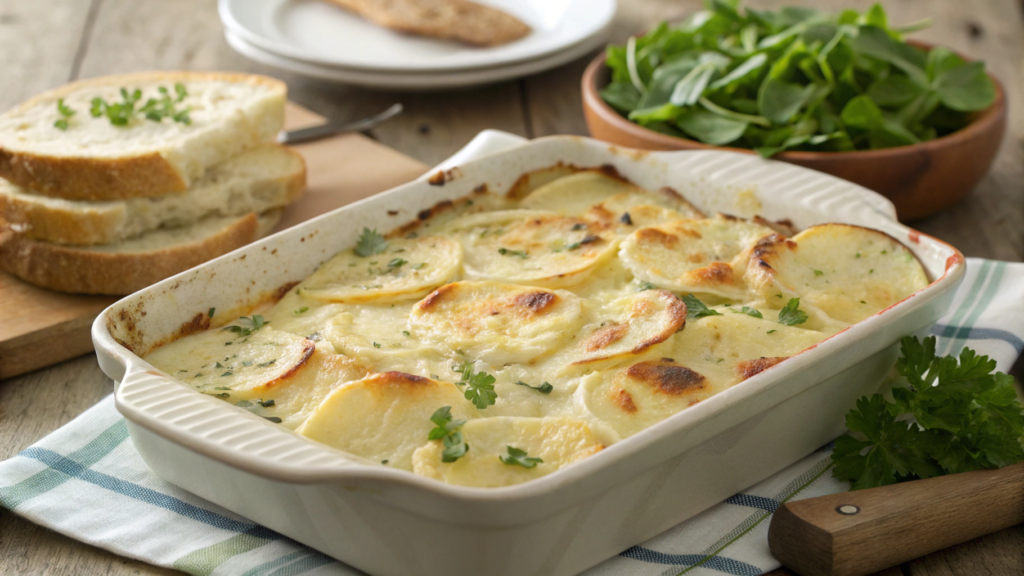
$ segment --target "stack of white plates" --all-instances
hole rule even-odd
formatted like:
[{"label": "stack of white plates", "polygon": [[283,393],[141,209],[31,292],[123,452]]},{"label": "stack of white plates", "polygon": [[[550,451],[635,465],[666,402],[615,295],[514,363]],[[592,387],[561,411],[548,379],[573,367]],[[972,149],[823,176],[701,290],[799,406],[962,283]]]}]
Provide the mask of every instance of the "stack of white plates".
[{"label": "stack of white plates", "polygon": [[238,52],[258,62],[307,76],[368,87],[391,89],[437,89],[490,83],[540,72],[574,60],[600,47],[605,40],[615,13],[616,0],[476,0],[516,16],[532,28],[532,33],[521,39],[501,46],[480,48],[459,43],[403,34],[375,25],[324,0],[219,0],[219,11],[228,43]]}]

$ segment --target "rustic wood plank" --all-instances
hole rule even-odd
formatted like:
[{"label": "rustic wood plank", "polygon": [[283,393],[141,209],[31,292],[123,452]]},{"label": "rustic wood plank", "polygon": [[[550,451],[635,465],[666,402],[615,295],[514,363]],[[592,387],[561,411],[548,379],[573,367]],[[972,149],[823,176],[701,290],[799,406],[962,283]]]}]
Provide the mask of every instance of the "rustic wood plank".
[{"label": "rustic wood plank", "polygon": [[86,26],[93,0],[68,1],[64,0],[0,0],[0,64],[4,77],[3,88],[0,92],[0,110],[4,110],[37,93],[67,82],[71,76],[81,39]]}]

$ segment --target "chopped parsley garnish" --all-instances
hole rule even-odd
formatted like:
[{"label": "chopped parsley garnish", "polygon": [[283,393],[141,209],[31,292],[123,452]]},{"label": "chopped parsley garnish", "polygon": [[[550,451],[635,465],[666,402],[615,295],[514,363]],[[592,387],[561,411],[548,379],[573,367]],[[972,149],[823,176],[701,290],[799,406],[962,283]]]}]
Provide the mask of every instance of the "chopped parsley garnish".
[{"label": "chopped parsley garnish", "polygon": [[511,250],[503,247],[498,249],[498,253],[502,255],[515,256],[522,258],[528,258],[527,252],[519,250]]},{"label": "chopped parsley garnish", "polygon": [[687,308],[687,314],[688,318],[702,318],[708,316],[722,315],[721,313],[709,308],[700,300],[692,294],[688,294],[682,298]]},{"label": "chopped parsley garnish", "polygon": [[623,213],[619,220],[623,224],[628,225],[632,225],[633,223],[631,217],[631,216],[628,212],[624,212],[626,213]]},{"label": "chopped parsley garnish", "polygon": [[447,463],[454,462],[459,458],[465,455],[469,448],[462,437],[460,428],[465,424],[465,420],[453,420],[450,406],[445,406],[435,411],[429,420],[436,425],[428,434],[428,440],[442,440],[444,448],[442,455],[442,461]]},{"label": "chopped parsley garnish", "polygon": [[792,326],[805,323],[809,316],[803,311],[799,310],[800,298],[791,298],[787,304],[779,313],[778,318],[778,322],[783,325]]},{"label": "chopped parsley garnish", "polygon": [[428,264],[424,262],[423,263],[419,263],[412,266],[413,269],[418,270],[423,268]]},{"label": "chopped parsley garnish", "polygon": [[637,291],[640,292],[654,289],[658,288],[653,284],[646,281],[639,282],[639,286]]},{"label": "chopped parsley garnish", "polygon": [[305,306],[294,311],[294,314],[298,315],[306,312],[309,308]]},{"label": "chopped parsley garnish", "polygon": [[64,99],[62,98],[57,101],[58,112],[62,116],[53,123],[55,127],[61,130],[68,130],[68,119],[76,113],[73,109],[64,104]]},{"label": "chopped parsley garnish", "polygon": [[408,262],[401,258],[396,257],[390,261],[387,265],[390,270],[396,270]]},{"label": "chopped parsley garnish", "polygon": [[354,252],[357,256],[366,257],[383,252],[388,248],[388,241],[375,230],[364,228],[355,248]]},{"label": "chopped parsley garnish", "polygon": [[385,465],[390,461],[387,459],[383,459],[385,460],[381,460],[381,464],[384,465]]},{"label": "chopped parsley garnish", "polygon": [[214,394],[213,396],[218,398],[225,399],[230,398],[230,394],[229,394],[225,392],[225,393]]},{"label": "chopped parsley garnish", "polygon": [[239,320],[240,325],[234,325],[223,328],[223,330],[227,330],[237,334],[240,336],[248,336],[259,330],[261,328],[269,324],[269,321],[265,321],[261,315],[254,315],[251,317],[240,317]]},{"label": "chopped parsley garnish", "polygon": [[268,367],[272,365],[276,362],[277,359],[272,359],[268,361],[263,363],[258,364],[257,366],[261,368]]},{"label": "chopped parsley garnish", "polygon": [[[972,470],[1002,467],[1023,460],[1024,410],[1016,398],[1012,377],[995,371],[996,362],[967,348],[962,349],[959,357],[935,355],[936,338],[928,337],[923,342],[914,337],[905,337],[901,343],[902,356],[895,367],[905,382],[892,388],[892,403],[879,394],[861,398],[845,420],[850,432],[837,439],[832,456],[835,477],[850,481],[854,490]],[[916,422],[907,419],[911,415]]]},{"label": "chopped parsley garnish", "polygon": [[375,348],[381,348],[381,344],[377,342],[372,342],[372,343]]},{"label": "chopped parsley garnish", "polygon": [[814,269],[812,269],[816,277],[824,275],[824,272],[820,270]]},{"label": "chopped parsley garnish", "polygon": [[593,235],[586,235],[582,240],[554,250],[554,252],[571,251],[577,249],[586,244],[595,242],[601,238]]},{"label": "chopped parsley garnish", "polygon": [[499,455],[499,459],[505,464],[510,465],[518,465],[528,469],[534,468],[539,463],[543,463],[542,458],[529,457],[526,451],[512,446],[507,446],[508,457]]},{"label": "chopped parsley garnish", "polygon": [[220,375],[222,376],[220,377],[232,376],[234,373],[231,371],[226,371]]},{"label": "chopped parsley garnish", "polygon": [[402,332],[404,336],[409,337],[411,336],[411,333],[409,331],[405,330],[402,331]]},{"label": "chopped parsley garnish", "polygon": [[452,368],[457,372],[461,373],[462,379],[455,384],[459,386],[466,386],[464,394],[465,398],[470,401],[479,409],[485,409],[489,406],[494,404],[497,396],[494,390],[495,377],[485,372],[474,372],[474,362],[466,361]]},{"label": "chopped parsley garnish", "polygon": [[271,407],[275,405],[275,400],[273,399],[269,399],[271,400],[257,400],[256,403],[263,407],[267,408]]},{"label": "chopped parsley garnish", "polygon": [[282,419],[278,417],[272,416],[264,416],[263,418],[273,423],[282,423]]},{"label": "chopped parsley garnish", "polygon": [[745,314],[752,317],[760,319],[764,317],[761,312],[753,308],[746,306],[742,306],[740,310],[732,309],[732,312]]},{"label": "chopped parsley garnish", "polygon": [[214,315],[216,311],[216,309],[215,307],[211,307],[208,311],[208,318],[212,318]]},{"label": "chopped parsley garnish", "polygon": [[549,394],[553,390],[553,386],[549,382],[544,382],[538,386],[533,386],[522,381],[517,381],[516,384],[530,388],[539,392],[543,394]]},{"label": "chopped parsley garnish", "polygon": [[774,329],[771,329],[773,330],[769,330],[765,333],[770,334],[774,333],[778,330]]},{"label": "chopped parsley garnish", "polygon": [[577,223],[572,226],[571,230],[574,231],[578,231],[586,229],[587,225],[583,223]]}]

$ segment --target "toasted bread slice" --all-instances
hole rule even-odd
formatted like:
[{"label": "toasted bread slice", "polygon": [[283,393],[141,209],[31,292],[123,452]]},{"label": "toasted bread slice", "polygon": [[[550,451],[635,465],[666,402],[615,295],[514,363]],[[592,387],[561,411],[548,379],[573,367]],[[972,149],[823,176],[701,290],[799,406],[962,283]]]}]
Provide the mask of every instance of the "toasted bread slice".
[{"label": "toasted bread slice", "polygon": [[530,33],[531,28],[517,18],[498,9],[465,0],[331,0],[332,2],[381,26],[408,33],[459,41],[476,46],[495,46],[514,41]]},{"label": "toasted bread slice", "polygon": [[[76,82],[41,94],[0,116],[0,176],[38,194],[73,200],[110,200],[158,196],[188,189],[208,168],[221,163],[258,144],[272,139],[283,126],[286,85],[269,77],[241,74],[186,72],[149,72],[104,77]],[[173,102],[178,98],[174,85],[181,84],[188,95],[172,104],[176,113],[188,109],[189,124],[167,117],[154,121],[138,113],[131,114],[125,125],[115,125],[107,115],[92,116],[94,98],[101,98],[111,105],[123,102],[121,89],[141,91],[141,98],[133,105],[137,111],[149,101],[163,99],[162,87]],[[72,115],[65,117],[57,107],[60,100]],[[55,124],[62,119],[67,123],[64,130]]]},{"label": "toasted bread slice", "polygon": [[0,179],[0,220],[6,220],[15,231],[31,239],[65,245],[91,245],[116,243],[157,229],[184,226],[209,216],[241,216],[251,212],[260,213],[289,204],[299,198],[305,190],[306,174],[304,161],[298,153],[276,144],[264,144],[209,169],[188,191],[158,197],[96,202],[67,200],[41,196]]},{"label": "toasted bread slice", "polygon": [[279,219],[281,210],[277,209],[258,216],[254,212],[238,217],[210,217],[190,226],[152,231],[137,238],[118,243],[87,247],[70,247],[30,239],[13,231],[6,225],[0,225],[0,268],[30,283],[62,292],[90,294],[125,295],[252,242],[270,231]]}]

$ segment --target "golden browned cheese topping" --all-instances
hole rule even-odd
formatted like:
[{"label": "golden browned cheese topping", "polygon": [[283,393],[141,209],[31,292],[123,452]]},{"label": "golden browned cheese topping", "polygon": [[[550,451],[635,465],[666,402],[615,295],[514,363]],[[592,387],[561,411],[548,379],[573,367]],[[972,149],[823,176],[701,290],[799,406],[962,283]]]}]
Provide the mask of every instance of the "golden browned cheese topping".
[{"label": "golden browned cheese topping", "polygon": [[629,392],[623,389],[618,389],[612,392],[612,397],[613,403],[626,412],[632,414],[637,412],[637,408]]},{"label": "golden browned cheese topping", "polygon": [[663,393],[674,395],[678,395],[701,389],[705,386],[705,377],[690,369],[672,362],[656,361],[639,362],[631,366],[626,371],[626,375],[633,380],[646,384]]},{"label": "golden browned cheese topping", "polygon": [[735,368],[739,376],[745,380],[770,368],[786,359],[785,357],[773,357],[769,358],[762,358],[739,362]]},{"label": "golden browned cheese topping", "polygon": [[629,324],[613,323],[600,328],[594,332],[583,341],[583,347],[589,352],[594,352],[605,348],[611,344],[620,340],[629,332]]}]

